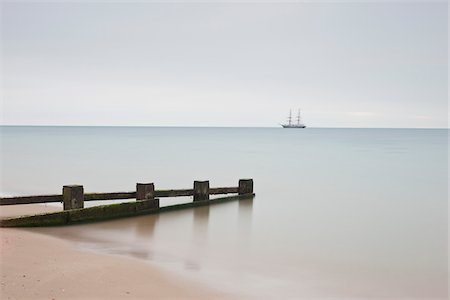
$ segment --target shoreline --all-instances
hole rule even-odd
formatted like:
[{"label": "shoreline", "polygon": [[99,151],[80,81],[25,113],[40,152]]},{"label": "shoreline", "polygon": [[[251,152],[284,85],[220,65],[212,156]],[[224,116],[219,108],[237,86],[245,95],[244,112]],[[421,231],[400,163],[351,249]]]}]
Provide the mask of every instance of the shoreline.
[{"label": "shoreline", "polygon": [[[199,283],[161,269],[157,266],[136,259],[89,252],[77,249],[72,242],[24,229],[8,228],[0,228],[1,247],[0,260],[1,281],[0,286],[0,295],[2,299],[113,299],[117,298],[140,299],[236,299],[236,297],[226,293],[216,291]],[[34,208],[30,206],[21,208],[15,208],[13,213],[29,213]],[[35,213],[42,209],[47,211],[48,207],[35,207]]]}]

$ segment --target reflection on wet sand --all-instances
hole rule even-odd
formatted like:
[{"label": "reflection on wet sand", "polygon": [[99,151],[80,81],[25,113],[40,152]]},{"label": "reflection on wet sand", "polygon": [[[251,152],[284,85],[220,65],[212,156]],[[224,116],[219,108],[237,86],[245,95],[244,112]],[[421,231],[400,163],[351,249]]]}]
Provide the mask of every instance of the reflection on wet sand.
[{"label": "reflection on wet sand", "polygon": [[[133,222],[129,222],[130,224],[134,223],[135,227],[135,237],[137,244],[143,238],[146,240],[148,240],[154,236],[157,226],[159,219],[159,214],[154,214],[156,215],[151,215],[144,217],[137,218],[135,223]],[[144,247],[142,251],[138,252],[131,250],[128,254],[137,258],[145,259],[149,260],[153,260],[154,256],[154,252],[150,246],[148,247]]]},{"label": "reflection on wet sand", "polygon": [[239,201],[238,223],[239,231],[239,237],[242,243],[243,242],[249,242],[251,237],[252,221],[253,201],[255,200],[252,198],[248,199],[247,199]]},{"label": "reflection on wet sand", "polygon": [[205,243],[206,238],[207,239],[208,230],[208,226],[210,211],[210,207],[208,206],[204,206],[206,207],[201,207],[193,209],[193,228],[194,240],[201,243]]},{"label": "reflection on wet sand", "polygon": [[198,271],[202,269],[201,260],[198,259],[198,255],[200,251],[204,252],[204,248],[205,249],[208,242],[208,225],[209,221],[210,209],[207,205],[206,207],[201,207],[195,208],[190,212],[193,217],[192,230],[192,241],[195,247],[189,248],[190,254],[184,258],[183,265],[184,269],[190,271]]},{"label": "reflection on wet sand", "polygon": [[142,237],[147,238],[151,237],[154,235],[157,228],[157,224],[159,220],[159,216],[160,215],[156,214],[154,215],[150,215],[143,217],[136,218],[136,222],[130,222],[128,223],[132,224],[134,223],[135,227],[135,230],[136,238]]}]

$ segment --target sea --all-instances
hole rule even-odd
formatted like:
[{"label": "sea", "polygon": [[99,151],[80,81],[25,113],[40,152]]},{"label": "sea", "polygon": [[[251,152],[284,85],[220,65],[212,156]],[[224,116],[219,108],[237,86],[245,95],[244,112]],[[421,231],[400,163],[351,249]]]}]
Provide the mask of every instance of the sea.
[{"label": "sea", "polygon": [[[155,266],[227,294],[258,299],[448,299],[448,129],[371,129],[325,128],[289,129],[277,128],[111,127],[55,127],[1,126],[1,195],[60,194],[63,185],[82,184],[86,192],[111,192],[134,191],[137,182],[153,182],[156,189],[192,188],[194,180],[209,180],[211,187],[237,186],[239,179],[253,178],[255,196],[252,200],[244,200],[174,212],[64,227],[26,229],[71,241],[80,249],[109,255],[130,257]],[[160,198],[161,206],[193,200],[189,197],[179,198]]]}]

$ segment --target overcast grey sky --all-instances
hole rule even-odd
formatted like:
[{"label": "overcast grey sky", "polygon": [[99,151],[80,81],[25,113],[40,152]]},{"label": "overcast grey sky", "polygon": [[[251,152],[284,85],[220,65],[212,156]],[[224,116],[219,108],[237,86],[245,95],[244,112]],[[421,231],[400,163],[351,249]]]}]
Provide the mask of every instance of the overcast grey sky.
[{"label": "overcast grey sky", "polygon": [[5,1],[1,3],[2,124],[66,125],[209,126],[274,126],[284,121],[290,109],[302,108],[304,121],[308,126],[327,127],[448,127],[447,81],[448,53],[448,1],[337,1],[266,3],[256,1],[244,3],[184,2],[161,3],[144,1],[130,3],[106,1],[29,2]]}]

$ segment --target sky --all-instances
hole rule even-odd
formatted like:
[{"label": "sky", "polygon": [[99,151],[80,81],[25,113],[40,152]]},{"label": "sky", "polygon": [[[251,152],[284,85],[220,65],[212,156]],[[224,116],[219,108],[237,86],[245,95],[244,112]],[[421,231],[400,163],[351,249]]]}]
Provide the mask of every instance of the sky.
[{"label": "sky", "polygon": [[130,1],[74,1],[3,1],[0,5],[1,121],[2,125],[87,125],[110,126],[228,126],[273,127],[285,122],[290,109],[301,109],[304,123],[311,127],[380,127],[447,128],[449,119],[448,98],[448,1],[369,1],[235,1],[231,3],[220,1]]}]

